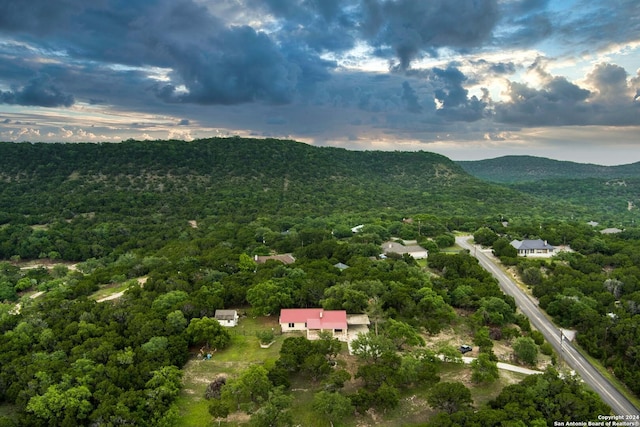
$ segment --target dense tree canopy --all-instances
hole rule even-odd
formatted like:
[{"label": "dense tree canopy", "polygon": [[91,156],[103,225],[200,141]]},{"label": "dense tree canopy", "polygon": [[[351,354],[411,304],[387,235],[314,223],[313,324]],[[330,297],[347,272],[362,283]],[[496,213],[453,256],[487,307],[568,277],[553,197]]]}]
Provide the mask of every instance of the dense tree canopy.
[{"label": "dense tree canopy", "polygon": [[[374,408],[383,413],[398,406],[404,393],[438,384],[440,360],[422,346],[424,338],[460,320],[474,331],[480,346],[490,350],[493,333],[527,334],[526,322],[515,314],[515,304],[469,253],[451,251],[454,230],[493,240],[494,252],[516,268],[546,310],[562,325],[578,329],[578,341],[637,391],[640,308],[640,234],[631,227],[618,235],[603,235],[576,220],[609,209],[570,199],[554,200],[551,195],[556,186],[546,185],[534,196],[473,179],[447,158],[429,153],[352,152],[281,141],[231,138],[194,141],[126,142],[122,144],[0,144],[0,402],[15,414],[9,422],[18,425],[172,425],[184,364],[202,348],[212,351],[232,345],[231,334],[212,318],[216,309],[241,307],[252,315],[275,314],[282,307],[323,307],[370,315],[372,332],[352,342],[358,363],[352,372],[360,390],[343,391],[350,374],[333,366],[342,346],[333,339],[286,338],[276,362],[233,373],[210,403],[211,416],[223,418],[239,408],[251,412],[253,425],[287,425],[290,398],[286,390],[293,380],[327,388],[314,396],[315,411],[329,422]],[[545,406],[536,402],[530,426],[547,417],[601,410],[596,399],[576,386],[545,377],[547,382],[532,384],[549,392]],[[517,259],[509,240],[537,236],[555,244],[569,244],[578,251],[545,263]],[[426,264],[409,256],[380,258],[381,243],[391,237],[416,241],[431,250]],[[463,388],[460,402],[447,403],[445,390],[459,386],[445,385],[436,407],[461,410],[450,418],[471,417]],[[480,408],[476,413],[507,421],[503,395],[489,408]],[[484,355],[474,368],[478,382],[492,378],[493,366]],[[295,261],[291,266],[275,260],[258,263],[253,256],[292,252]],[[566,409],[552,393],[556,386],[575,396],[576,404]],[[123,296],[99,303],[95,291],[120,288]],[[447,360],[459,360],[459,352],[453,346],[443,352]]]}]

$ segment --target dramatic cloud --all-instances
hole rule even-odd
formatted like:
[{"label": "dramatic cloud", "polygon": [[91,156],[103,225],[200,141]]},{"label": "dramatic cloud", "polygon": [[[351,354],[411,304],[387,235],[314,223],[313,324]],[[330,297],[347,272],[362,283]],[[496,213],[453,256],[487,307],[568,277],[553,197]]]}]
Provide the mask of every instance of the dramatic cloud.
[{"label": "dramatic cloud", "polygon": [[568,81],[565,77],[552,76],[536,65],[533,69],[541,78],[542,86],[539,90],[522,83],[510,82],[508,94],[511,102],[499,104],[496,109],[496,119],[502,122],[528,126],[591,125],[640,125],[640,105],[633,100],[637,91],[633,86],[633,82],[627,79],[627,73],[623,68],[616,65],[600,63],[587,76],[585,81],[591,89],[584,88]]},{"label": "dramatic cloud", "polygon": [[17,0],[0,1],[0,102],[6,111],[0,120],[0,136],[10,140],[96,140],[176,138],[188,139],[218,135],[245,135],[293,138],[313,143],[359,148],[410,149],[450,147],[458,155],[465,144],[469,153],[525,146],[549,127],[564,134],[557,144],[566,144],[570,134],[586,137],[577,130],[588,125],[594,138],[614,126],[640,131],[640,3],[636,0],[612,0],[608,2],[545,0],[266,0],[31,0],[27,7]]},{"label": "dramatic cloud", "polygon": [[404,0],[394,1],[365,0],[365,4],[363,30],[369,41],[383,56],[389,47],[400,62],[400,67],[404,69],[408,68],[412,60],[424,53],[437,57],[439,48],[449,48],[462,51],[479,46],[489,39],[498,21],[498,8],[496,0],[436,0],[427,2],[422,0]]},{"label": "dramatic cloud", "polygon": [[74,99],[72,95],[64,94],[59,88],[52,84],[48,76],[43,76],[32,80],[25,86],[21,88],[14,88],[13,90],[4,92],[0,91],[0,103],[7,104],[14,104],[28,106],[59,107],[63,106],[68,107],[74,103]]}]

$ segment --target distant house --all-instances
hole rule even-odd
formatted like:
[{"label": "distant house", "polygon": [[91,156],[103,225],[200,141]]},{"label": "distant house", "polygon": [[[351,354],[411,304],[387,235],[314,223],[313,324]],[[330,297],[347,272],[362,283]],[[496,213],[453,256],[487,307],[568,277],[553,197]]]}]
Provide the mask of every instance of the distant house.
[{"label": "distant house", "polygon": [[214,318],[223,326],[228,327],[233,327],[237,326],[238,321],[239,317],[236,310],[215,310]]},{"label": "distant house", "polygon": [[416,244],[404,245],[398,242],[392,241],[388,241],[381,244],[382,253],[386,256],[391,253],[395,253],[401,255],[407,254],[411,256],[415,259],[424,259],[428,257],[428,250]]},{"label": "distant house", "polygon": [[615,234],[620,233],[624,230],[622,230],[618,228],[606,228],[600,231],[601,234]]},{"label": "distant house", "polygon": [[295,259],[292,254],[289,253],[285,254],[273,255],[263,256],[255,255],[253,260],[257,263],[262,264],[269,260],[274,260],[279,261],[287,265],[295,262]]},{"label": "distant house", "polygon": [[351,228],[352,233],[357,233],[361,231],[364,227],[364,224],[362,224]]},{"label": "distant house", "polygon": [[555,250],[555,247],[540,239],[535,240],[513,240],[511,244],[517,251],[519,256],[548,256],[553,254]]},{"label": "distant house", "polygon": [[334,267],[338,268],[340,270],[344,270],[348,268],[349,268],[349,266],[343,263],[339,262],[335,264],[334,263]]}]

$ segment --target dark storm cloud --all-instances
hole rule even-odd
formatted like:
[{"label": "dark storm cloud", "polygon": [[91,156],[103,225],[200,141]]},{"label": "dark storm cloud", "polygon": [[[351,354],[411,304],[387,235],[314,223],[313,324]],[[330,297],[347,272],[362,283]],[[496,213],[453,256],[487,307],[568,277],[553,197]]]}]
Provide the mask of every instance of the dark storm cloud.
[{"label": "dark storm cloud", "polygon": [[53,84],[48,76],[42,76],[31,80],[26,86],[19,88],[15,87],[10,91],[0,91],[0,103],[7,104],[13,104],[29,106],[56,107],[68,107],[74,104],[74,96],[63,93],[58,87]]},{"label": "dark storm cloud", "polygon": [[584,103],[591,92],[572,84],[562,77],[556,77],[540,89],[531,88],[524,84],[516,82],[510,82],[508,93],[511,102],[501,104],[496,107],[496,119],[501,122],[528,126],[561,125],[583,125],[588,123],[588,116],[591,108]]},{"label": "dark storm cloud", "polygon": [[449,48],[454,50],[463,51],[480,46],[489,39],[498,21],[499,14],[497,0],[436,0],[427,2],[423,0],[363,0],[364,12],[363,33],[368,39],[370,44],[378,48],[381,54],[385,52],[385,48],[390,47],[399,60],[401,68],[408,68],[412,60],[420,56],[424,52],[436,57],[438,48]]},{"label": "dark storm cloud", "polygon": [[[247,26],[231,26],[209,13],[205,6],[190,0],[116,0],[109,2],[82,3],[64,2],[59,11],[51,14],[51,20],[45,28],[35,31],[50,9],[49,2],[37,0],[27,8],[3,3],[1,32],[17,34],[32,42],[37,38],[27,35],[47,32],[46,51],[51,52],[60,51],[78,61],[87,60],[97,63],[113,63],[127,67],[155,66],[170,69],[171,82],[158,88],[158,83],[148,79],[148,84],[156,87],[155,92],[167,101],[206,104],[230,104],[259,101],[277,104],[291,102],[299,88],[312,86],[315,82],[328,78],[328,70],[335,66],[332,62],[320,59],[318,53],[303,46],[285,50],[268,35]],[[331,8],[318,1],[316,11],[330,17]],[[108,74],[121,74],[122,70],[113,69]],[[22,24],[10,24],[18,19]]]},{"label": "dark storm cloud", "polygon": [[497,36],[495,42],[502,46],[507,46],[520,47],[531,46],[540,41],[552,35],[555,30],[554,24],[552,21],[552,16],[547,9],[549,0],[517,0],[509,2],[502,3],[501,20],[500,24],[503,31]]},{"label": "dark storm cloud", "polygon": [[78,10],[82,10],[84,2],[83,0],[67,0],[61,1],[39,0],[30,0],[27,6],[23,0],[5,0],[0,3],[0,32],[24,31],[31,32],[38,34],[45,34],[55,30],[61,25],[67,24],[68,26],[72,21],[73,13]]},{"label": "dark storm cloud", "polygon": [[403,87],[402,98],[405,104],[407,111],[414,113],[419,113],[422,111],[422,107],[420,105],[418,97],[414,89],[410,85],[406,80],[401,87]]},{"label": "dark storm cloud", "polygon": [[276,36],[279,41],[289,44],[294,41],[303,44],[308,48],[319,52],[323,51],[340,52],[350,49],[355,45],[357,32],[358,11],[356,1],[332,0],[249,0],[248,6],[262,10],[278,19],[278,30]]},{"label": "dark storm cloud", "polygon": [[258,33],[248,26],[230,29],[214,36],[208,44],[217,46],[219,49],[209,49],[208,55],[202,55],[194,45],[173,50],[172,55],[176,58],[175,71],[189,91],[183,95],[174,86],[164,87],[160,94],[164,99],[205,104],[232,104],[263,100],[276,104],[290,102],[293,98],[299,75],[299,68],[287,60],[265,33]]},{"label": "dark storm cloud", "polygon": [[488,91],[484,90],[482,100],[474,96],[469,97],[469,91],[463,86],[468,79],[459,69],[454,66],[450,66],[445,69],[437,68],[433,68],[429,77],[436,87],[434,94],[435,99],[439,102],[440,108],[435,112],[450,121],[463,121],[470,122],[479,120],[487,116],[486,109],[490,102]]}]

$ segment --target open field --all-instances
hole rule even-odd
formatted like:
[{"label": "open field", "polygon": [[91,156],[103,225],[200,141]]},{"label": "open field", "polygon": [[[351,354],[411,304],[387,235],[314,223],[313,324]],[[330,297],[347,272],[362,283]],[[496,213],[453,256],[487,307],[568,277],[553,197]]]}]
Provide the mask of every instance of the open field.
[{"label": "open field", "polygon": [[[204,396],[207,385],[218,376],[232,376],[253,364],[261,364],[268,368],[277,360],[282,343],[285,338],[293,335],[280,335],[276,316],[255,318],[249,317],[241,318],[238,327],[231,329],[232,343],[227,349],[215,352],[210,360],[202,360],[197,354],[197,349],[193,349],[191,358],[184,368],[183,389],[177,403],[180,416],[179,427],[196,427],[219,424],[208,414],[208,403]],[[337,426],[356,426],[360,427],[377,426],[393,427],[424,422],[436,413],[426,402],[431,387],[425,386],[401,392],[401,399],[398,407],[385,413],[370,410],[365,415],[349,417],[333,425]],[[440,372],[441,381],[460,381],[471,389],[475,405],[480,406],[497,396],[505,386],[521,381],[526,375],[501,370],[499,380],[492,384],[477,386],[471,382],[471,368],[467,365],[461,364],[443,363]],[[329,424],[314,413],[312,406],[313,396],[321,387],[301,378],[293,378],[291,386],[291,391],[296,399],[290,411],[294,420],[298,425],[312,427],[325,427]],[[460,325],[428,339],[428,347],[435,348],[444,343],[457,346],[463,341],[469,343],[471,339],[465,326]],[[353,379],[357,366],[355,356],[349,355],[345,345],[336,359],[338,366],[352,373],[352,380],[346,383],[344,390],[349,393],[354,392],[362,385],[360,380]],[[274,344],[266,350],[260,347],[256,332],[274,327],[277,335]],[[219,422],[223,426],[234,426],[245,425],[250,419],[245,413],[232,413],[226,420]],[[503,347],[499,352],[508,352],[506,344],[496,343],[497,349]]]}]

